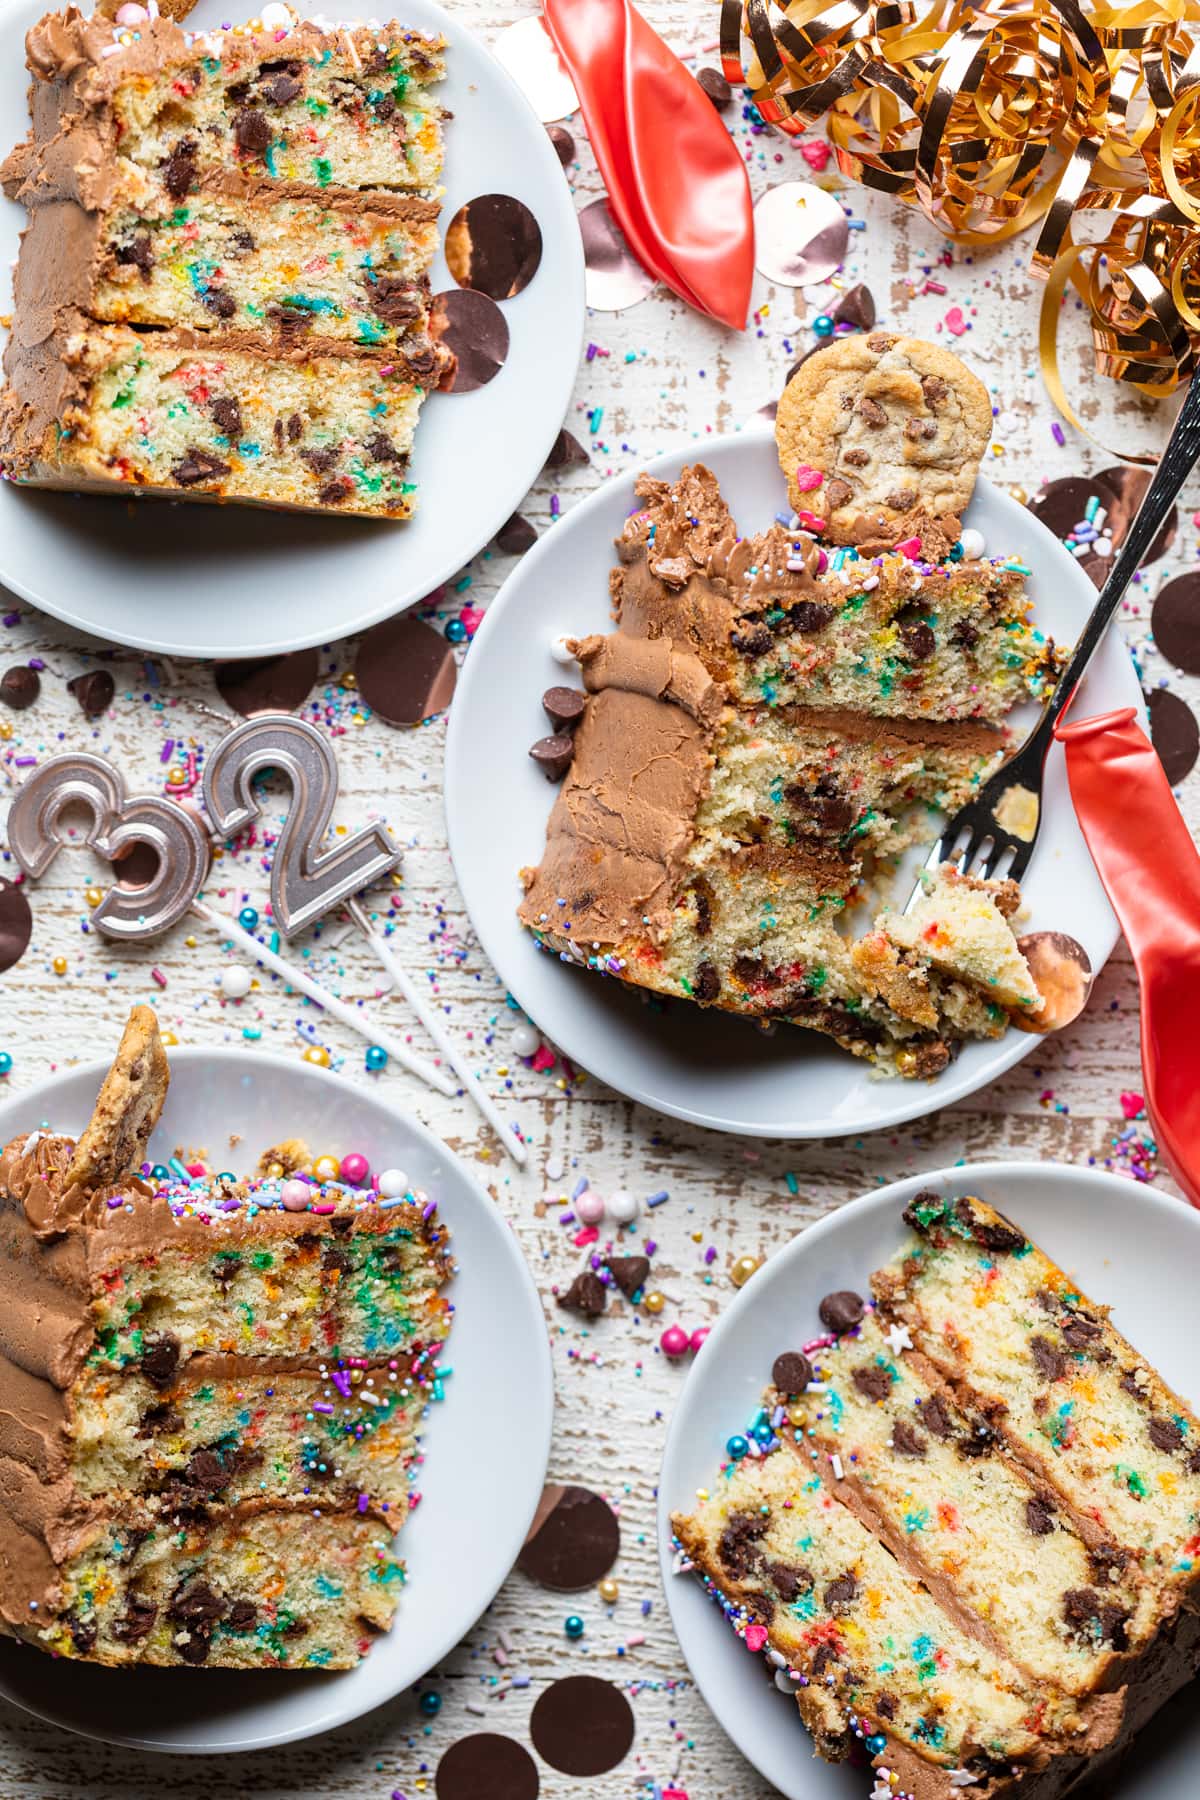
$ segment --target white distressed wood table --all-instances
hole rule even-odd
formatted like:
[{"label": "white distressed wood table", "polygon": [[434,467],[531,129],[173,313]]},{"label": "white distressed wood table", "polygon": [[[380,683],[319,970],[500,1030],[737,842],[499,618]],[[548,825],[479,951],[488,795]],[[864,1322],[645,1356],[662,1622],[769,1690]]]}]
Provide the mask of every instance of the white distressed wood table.
[{"label": "white distressed wood table", "polygon": [[[668,1418],[685,1372],[656,1348],[662,1323],[710,1324],[731,1297],[730,1264],[744,1252],[768,1255],[807,1224],[856,1194],[914,1170],[995,1156],[1128,1165],[1145,1127],[1128,1128],[1121,1097],[1139,1088],[1136,982],[1123,946],[1104,972],[1085,1016],[990,1090],[904,1130],[805,1146],[729,1139],[660,1118],[607,1090],[583,1070],[532,1070],[510,1053],[513,1013],[464,916],[447,853],[440,793],[445,720],[403,733],[372,719],[337,679],[351,665],[353,646],[330,643],[316,694],[337,731],[343,825],[385,814],[407,849],[395,943],[445,1009],[450,1029],[483,1060],[533,1145],[528,1170],[514,1171],[470,1107],[430,1095],[402,1074],[365,1075],[362,1043],[268,978],[238,1007],[222,1000],[215,983],[224,957],[213,936],[176,934],[153,948],[114,948],[86,930],[85,890],[98,873],[85,852],[61,856],[33,895],[35,938],[23,961],[1,980],[0,1048],[12,1055],[11,1087],[29,1087],[55,1068],[109,1051],[130,1004],[150,1000],[179,1042],[302,1054],[297,1022],[314,1023],[348,1081],[374,1080],[438,1131],[478,1174],[516,1230],[544,1297],[559,1400],[550,1475],[603,1491],[621,1511],[620,1600],[550,1595],[516,1572],[488,1614],[436,1674],[442,1711],[428,1723],[410,1693],[335,1735],[248,1757],[168,1760],[85,1743],[0,1706],[0,1800],[231,1800],[246,1794],[353,1800],[432,1794],[438,1755],[467,1731],[500,1730],[528,1742],[528,1713],[541,1690],[560,1675],[591,1670],[626,1686],[637,1718],[635,1749],[609,1776],[581,1783],[541,1768],[546,1800],[648,1796],[672,1778],[694,1800],[765,1800],[769,1790],[727,1742],[687,1679],[667,1615],[653,1548],[656,1474]],[[952,341],[992,387],[998,416],[990,477],[1029,493],[1046,477],[1099,469],[1125,453],[1161,448],[1170,414],[1095,376],[1078,320],[1068,322],[1065,370],[1083,416],[1109,453],[1069,430],[1059,447],[1035,358],[1039,292],[1023,241],[990,255],[952,255],[929,224],[840,181],[831,165],[817,179],[844,197],[855,222],[844,279],[872,287],[882,322],[937,337],[956,306],[971,329]],[[624,315],[592,314],[568,425],[590,448],[591,467],[541,479],[524,509],[540,531],[604,478],[660,451],[735,430],[778,390],[832,289],[776,290],[757,278],[751,327],[738,337],[706,322],[662,289]],[[43,658],[43,694],[31,712],[0,715],[13,734],[0,748],[7,788],[21,779],[20,758],[87,746],[112,757],[135,787],[161,786],[166,739],[181,753],[214,741],[224,714],[208,667],[117,654],[112,711],[90,726],[64,686],[100,649],[14,602],[0,664]],[[654,1281],[673,1301],[664,1319],[633,1325],[624,1306],[588,1330],[555,1307],[550,1291],[579,1265],[554,1201],[584,1174],[599,1191],[670,1192],[653,1214]],[[1148,642],[1149,601],[1160,579],[1196,561],[1200,483],[1187,495],[1174,552],[1147,574],[1122,623],[1148,685],[1163,681],[1193,702],[1198,688],[1169,670]],[[308,944],[313,970],[353,1000],[380,994],[379,973],[351,928],[332,923]],[[676,48],[712,65],[716,7],[710,0],[646,0],[645,11]],[[729,115],[757,189],[782,177],[814,178],[794,145],[739,123],[740,100]],[[485,607],[512,564],[496,552],[476,558],[434,613],[440,625],[466,603]],[[457,0],[456,10],[486,36],[530,10],[528,0]],[[227,909],[264,899],[262,870],[216,868],[214,885]],[[580,205],[602,191],[577,117],[578,164],[569,172]],[[1189,821],[1200,819],[1200,773],[1181,792]],[[562,1626],[571,1610],[585,1617],[586,1636],[572,1644]],[[493,1657],[501,1633],[513,1648],[506,1667]],[[481,1521],[486,1522],[487,1470],[480,1470]]]}]

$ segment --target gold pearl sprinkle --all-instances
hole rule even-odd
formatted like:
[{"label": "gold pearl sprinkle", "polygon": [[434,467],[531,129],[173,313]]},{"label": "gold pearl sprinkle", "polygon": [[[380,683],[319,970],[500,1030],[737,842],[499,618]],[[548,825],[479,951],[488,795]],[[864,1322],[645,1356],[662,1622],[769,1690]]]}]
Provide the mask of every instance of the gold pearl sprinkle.
[{"label": "gold pearl sprinkle", "polygon": [[328,1067],[330,1063],[330,1056],[328,1050],[319,1046],[311,1046],[302,1051],[302,1060],[317,1066]]},{"label": "gold pearl sprinkle", "polygon": [[98,887],[88,887],[84,893],[84,899],[89,908],[95,908],[100,904],[103,898],[103,893]]},{"label": "gold pearl sprinkle", "polygon": [[281,1179],[285,1174],[285,1169],[283,1164],[277,1161],[273,1161],[268,1165],[266,1173],[268,1177],[272,1179]]},{"label": "gold pearl sprinkle", "polygon": [[643,1296],[643,1307],[649,1313],[656,1315],[662,1312],[666,1304],[664,1295],[657,1291],[650,1291]]},{"label": "gold pearl sprinkle", "polygon": [[739,1288],[743,1287],[757,1271],[761,1265],[761,1259],[752,1255],[745,1255],[738,1258],[733,1264],[730,1271],[730,1277],[734,1285]]},{"label": "gold pearl sprinkle", "polygon": [[614,1579],[610,1577],[602,1580],[598,1585],[598,1593],[600,1600],[606,1604],[614,1604],[619,1596],[619,1583]]},{"label": "gold pearl sprinkle", "polygon": [[[316,1180],[323,1182],[338,1180],[340,1175],[340,1165],[337,1158],[326,1153],[314,1159],[310,1170]],[[322,1052],[327,1064],[328,1060],[328,1052]]]},{"label": "gold pearl sprinkle", "polygon": [[7,721],[0,721],[0,739],[9,740],[13,737],[14,732],[14,728],[11,722]]},{"label": "gold pearl sprinkle", "polygon": [[54,958],[52,964],[53,973],[58,976],[65,976],[68,966],[67,959],[61,955]]}]

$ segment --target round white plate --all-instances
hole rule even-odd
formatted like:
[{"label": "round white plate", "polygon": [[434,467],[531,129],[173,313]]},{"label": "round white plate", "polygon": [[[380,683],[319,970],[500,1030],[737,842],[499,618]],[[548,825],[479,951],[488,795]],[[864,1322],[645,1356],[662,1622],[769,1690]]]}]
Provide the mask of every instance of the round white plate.
[{"label": "round white plate", "polygon": [[[612,542],[635,503],[632,476],[612,481],[578,505],[524,557],[488,611],[462,671],[450,717],[445,784],[450,849],[467,909],[487,955],[523,1009],[570,1057],[617,1090],[664,1113],[728,1132],[791,1138],[838,1136],[893,1126],[973,1093],[1029,1054],[1040,1040],[1013,1030],[1000,1040],[969,1045],[936,1083],[879,1080],[866,1064],[812,1033],[783,1027],[768,1039],[747,1021],[678,1002],[643,1004],[636,989],[560,963],[518,925],[519,867],[539,862],[555,790],[528,757],[529,746],[548,729],[539,699],[547,686],[579,678],[554,661],[549,646],[558,635],[611,631],[607,575],[615,560]],[[1073,815],[1061,747],[1054,746],[1048,763],[1043,829],[1024,887],[1032,928],[1056,927],[1080,940],[1097,972],[1115,946],[1117,926]],[[967,515],[994,554],[1018,554],[1034,572],[1028,584],[1038,623],[1060,641],[1073,641],[1096,600],[1095,588],[1058,541],[1027,509],[981,478]],[[741,532],[763,530],[786,501],[771,428],[757,428],[652,460],[649,471],[668,480],[694,459],[714,469]],[[1098,654],[1076,706],[1076,715],[1143,703],[1132,662],[1118,633],[1112,632]],[[1038,716],[1028,705],[1013,716],[1018,735]]]},{"label": "round white plate", "polygon": [[[1107,1173],[1058,1165],[995,1162],[920,1174],[858,1199],[815,1224],[769,1260],[725,1311],[697,1357],[671,1421],[659,1484],[659,1549],[671,1615],[685,1659],[709,1708],[747,1759],[790,1800],[864,1800],[864,1771],[817,1760],[794,1703],[767,1680],[762,1660],[749,1654],[694,1576],[673,1576],[670,1513],[690,1508],[697,1489],[712,1482],[728,1437],[754,1415],[776,1354],[820,1333],[817,1305],[826,1293],[847,1288],[866,1294],[870,1276],[909,1236],[900,1214],[915,1192],[928,1187],[947,1194],[977,1193],[1013,1219],[1094,1298],[1113,1307],[1114,1323],[1187,1400],[1200,1400],[1200,1337],[1179,1327],[1191,1313],[1190,1274],[1200,1256],[1200,1216],[1181,1202]],[[1189,1688],[1148,1726],[1122,1765],[1118,1785],[1121,1800],[1193,1800],[1200,1745],[1200,1716]]]},{"label": "round white plate", "polygon": [[[447,37],[449,74],[438,95],[455,116],[447,125],[443,226],[465,201],[499,191],[522,199],[538,220],[544,241],[541,268],[523,293],[500,304],[512,333],[508,360],[490,384],[472,393],[431,395],[422,410],[413,458],[419,510],[409,523],[322,518],[246,507],[82,497],[0,484],[0,583],[47,612],[102,639],[181,656],[236,658],[278,653],[350,635],[424,598],[486,545],[525,497],[564,421],[579,360],[585,316],[581,241],[569,188],[544,128],[513,81],[458,18],[430,0],[405,0],[404,24]],[[44,0],[2,0],[0,32],[10,52],[0,67],[0,154],[27,135],[29,79],[21,47],[26,30],[47,10]],[[9,265],[15,258],[25,209],[0,197],[0,313],[9,311]],[[198,30],[254,9],[201,0],[185,24]],[[435,292],[455,286],[440,251],[431,273]],[[321,11],[316,0],[290,0],[303,16]]]},{"label": "round white plate", "polygon": [[[172,1050],[172,1080],[167,1105],[150,1147],[151,1158],[168,1158],[175,1145],[206,1146],[218,1165],[249,1173],[262,1149],[290,1133],[304,1136],[314,1151],[361,1149],[375,1170],[398,1166],[439,1201],[461,1270],[447,1290],[457,1306],[448,1359],[453,1368],[444,1403],[431,1407],[423,1425],[422,1499],[398,1539],[409,1574],[393,1626],[356,1669],[338,1673],[159,1669],[114,1670],[55,1660],[26,1645],[0,1638],[0,1694],[43,1719],[90,1737],[147,1749],[175,1752],[239,1752],[307,1737],[354,1719],[406,1689],[445,1656],[490,1604],[515,1562],[542,1493],[554,1414],[552,1368],[541,1303],[514,1236],[497,1208],[445,1146],[422,1126],[348,1081],[291,1059],[226,1050]],[[59,1075],[0,1104],[0,1143],[43,1121],[64,1132],[77,1132],[89,1116],[106,1064],[97,1062]],[[487,1470],[487,1531],[479,1532],[480,1470]],[[242,1134],[236,1149],[227,1147],[230,1133]]]}]

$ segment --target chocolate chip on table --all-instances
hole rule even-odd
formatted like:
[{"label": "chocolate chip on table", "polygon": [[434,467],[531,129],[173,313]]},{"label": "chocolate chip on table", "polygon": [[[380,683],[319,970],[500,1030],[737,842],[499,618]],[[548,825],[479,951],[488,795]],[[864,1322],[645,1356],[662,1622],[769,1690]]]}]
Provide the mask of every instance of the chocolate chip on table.
[{"label": "chocolate chip on table", "polygon": [[564,777],[573,760],[574,744],[570,734],[556,733],[537,740],[530,748],[529,755],[550,781],[557,782]]},{"label": "chocolate chip on table", "polygon": [[593,1271],[585,1270],[575,1277],[568,1289],[558,1297],[557,1304],[564,1309],[574,1311],[588,1318],[597,1317],[604,1313],[607,1303],[607,1289],[598,1275]]},{"label": "chocolate chip on table", "polygon": [[865,1310],[864,1300],[856,1293],[849,1290],[841,1290],[826,1295],[821,1301],[818,1308],[819,1317],[828,1330],[836,1334],[840,1334],[850,1330],[862,1320]]},{"label": "chocolate chip on table", "polygon": [[827,314],[836,323],[846,323],[868,332],[876,322],[876,308],[874,298],[868,287],[860,283],[846,291],[827,309]]},{"label": "chocolate chip on table", "polygon": [[706,66],[697,72],[696,80],[717,111],[722,112],[728,109],[732,99],[732,89],[729,82],[719,70]]},{"label": "chocolate chip on table", "polygon": [[552,686],[542,695],[542,706],[557,732],[567,732],[577,725],[582,717],[586,706],[587,696],[584,691],[566,686]]},{"label": "chocolate chip on table", "polygon": [[574,140],[568,129],[560,124],[551,124],[546,127],[548,136],[561,164],[566,169],[575,158],[576,148]]},{"label": "chocolate chip on table", "polygon": [[605,1259],[605,1266],[614,1283],[627,1299],[632,1300],[637,1292],[643,1287],[649,1275],[651,1265],[648,1257],[641,1255],[611,1256]]},{"label": "chocolate chip on table", "polygon": [[34,704],[40,693],[40,678],[37,671],[26,665],[14,665],[0,679],[0,701],[13,710],[25,710]]},{"label": "chocolate chip on table", "polygon": [[564,427],[559,432],[546,459],[544,467],[549,470],[576,466],[587,466],[590,462],[590,458],[585,448],[571,432]]},{"label": "chocolate chip on table", "polygon": [[787,1351],[776,1357],[772,1369],[772,1382],[780,1392],[791,1395],[803,1394],[813,1376],[812,1364],[804,1353],[799,1351]]},{"label": "chocolate chip on table", "polygon": [[537,533],[533,526],[519,513],[514,513],[496,533],[494,541],[498,549],[506,554],[517,555],[523,554],[537,542]]}]

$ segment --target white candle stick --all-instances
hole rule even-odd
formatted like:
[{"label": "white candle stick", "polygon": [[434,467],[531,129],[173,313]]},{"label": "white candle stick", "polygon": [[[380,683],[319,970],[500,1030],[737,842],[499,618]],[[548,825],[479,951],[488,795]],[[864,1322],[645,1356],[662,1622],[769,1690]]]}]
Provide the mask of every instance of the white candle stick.
[{"label": "white candle stick", "polygon": [[387,1052],[389,1058],[447,1097],[456,1097],[457,1087],[440,1069],[412,1052],[400,1039],[379,1029],[372,1017],[334,995],[299,968],[262,943],[236,921],[215,911],[201,901],[193,901],[191,910],[204,921],[344,1024]]},{"label": "white candle stick", "polygon": [[353,898],[347,902],[347,911],[363,933],[382,966],[392,977],[399,991],[420,1020],[431,1039],[457,1073],[468,1096],[497,1134],[505,1151],[521,1167],[527,1161],[527,1146],[484,1088],[469,1059],[460,1052],[435,1009],[430,1006],[395,955],[386,937],[375,930],[359,900]]}]

